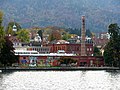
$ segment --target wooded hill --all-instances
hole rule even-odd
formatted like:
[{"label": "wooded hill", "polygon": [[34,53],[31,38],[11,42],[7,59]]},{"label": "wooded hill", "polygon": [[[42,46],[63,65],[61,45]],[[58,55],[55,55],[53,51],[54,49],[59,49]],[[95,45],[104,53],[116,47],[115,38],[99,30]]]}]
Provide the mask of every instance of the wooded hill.
[{"label": "wooded hill", "polygon": [[22,28],[29,28],[35,26],[43,27],[50,26],[55,26],[67,28],[80,28],[81,26],[81,16],[84,15],[86,16],[86,28],[91,30],[93,32],[103,32],[108,30],[107,28],[110,23],[116,23],[120,24],[120,12],[119,14],[120,6],[120,0],[1,0],[0,3],[0,9],[3,10],[5,16],[4,17],[4,25],[5,25],[9,24],[7,23],[14,19],[17,22],[21,24]]}]

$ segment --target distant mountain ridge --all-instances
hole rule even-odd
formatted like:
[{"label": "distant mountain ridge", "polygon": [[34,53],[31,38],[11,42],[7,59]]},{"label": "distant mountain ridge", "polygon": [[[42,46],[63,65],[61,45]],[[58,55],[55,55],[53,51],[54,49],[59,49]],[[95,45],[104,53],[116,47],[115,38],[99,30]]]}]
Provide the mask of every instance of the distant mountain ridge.
[{"label": "distant mountain ridge", "polygon": [[86,16],[86,28],[89,29],[94,32],[100,32],[107,31],[107,28],[110,23],[118,23],[120,26],[120,11],[119,13],[120,7],[120,0],[0,0],[0,8],[4,13],[5,14],[4,19],[4,25],[7,25],[7,23],[14,19],[17,22],[21,24],[23,28],[26,28],[36,26],[42,27],[51,26],[56,26],[68,28],[80,28],[81,26],[81,16],[84,15]]}]

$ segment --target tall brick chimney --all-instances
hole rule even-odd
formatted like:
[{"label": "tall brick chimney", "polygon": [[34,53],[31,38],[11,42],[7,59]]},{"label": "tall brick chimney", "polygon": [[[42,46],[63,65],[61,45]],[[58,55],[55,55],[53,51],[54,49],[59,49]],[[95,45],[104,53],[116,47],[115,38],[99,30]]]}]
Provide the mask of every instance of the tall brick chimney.
[{"label": "tall brick chimney", "polygon": [[86,52],[85,41],[86,30],[85,29],[85,16],[82,16],[82,24],[81,37],[81,56],[86,56]]}]

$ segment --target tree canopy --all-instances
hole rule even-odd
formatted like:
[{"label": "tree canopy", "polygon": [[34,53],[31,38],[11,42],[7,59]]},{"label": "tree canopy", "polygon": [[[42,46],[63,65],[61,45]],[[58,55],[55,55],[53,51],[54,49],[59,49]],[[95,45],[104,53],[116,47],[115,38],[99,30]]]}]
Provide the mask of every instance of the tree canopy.
[{"label": "tree canopy", "polygon": [[70,34],[66,32],[66,33],[63,34],[62,37],[63,40],[67,40],[72,37],[71,36]]},{"label": "tree canopy", "polygon": [[61,40],[61,34],[59,30],[52,30],[51,35],[50,34],[49,38],[50,41],[57,40]]},{"label": "tree canopy", "polygon": [[94,56],[101,56],[101,51],[100,53],[99,47],[98,49],[95,45],[94,47]]},{"label": "tree canopy", "polygon": [[4,29],[1,25],[0,28],[0,49],[3,48],[3,45],[5,41],[4,38],[5,34]]},{"label": "tree canopy", "polygon": [[17,59],[17,55],[16,57],[14,53],[13,43],[10,41],[8,36],[5,37],[5,42],[2,49],[1,50],[0,61],[3,65],[4,63],[4,66],[10,64],[8,65],[12,65],[12,63],[15,63]]},{"label": "tree canopy", "polygon": [[30,34],[28,30],[24,29],[22,29],[18,31],[17,34],[17,38],[21,40],[23,42],[29,42],[30,38],[29,34]]},{"label": "tree canopy", "polygon": [[1,10],[0,12],[0,26],[2,26],[3,16],[3,12]]},{"label": "tree canopy", "polygon": [[[69,29],[65,29],[65,31],[70,33],[71,34],[75,34],[79,36],[81,36],[81,29],[73,28],[67,28]],[[92,35],[91,31],[88,29],[86,29],[86,36],[91,37]]]},{"label": "tree canopy", "polygon": [[19,23],[15,22],[9,22],[7,27],[6,30],[6,34],[15,35],[17,34],[15,33],[17,32],[13,31],[13,27],[15,24],[17,31],[21,30],[21,27]]},{"label": "tree canopy", "polygon": [[42,40],[43,38],[43,31],[41,30],[39,30],[38,33],[41,38]]},{"label": "tree canopy", "polygon": [[108,28],[108,32],[110,35],[110,39],[108,43],[105,48],[104,55],[105,63],[110,66],[120,66],[120,29],[118,25],[119,24],[114,23],[116,24],[110,24]]},{"label": "tree canopy", "polygon": [[3,12],[0,11],[0,54],[1,52],[1,48],[3,48],[3,45],[5,41],[4,38],[5,35],[4,28],[2,25],[3,17]]},{"label": "tree canopy", "polygon": [[5,36],[5,33],[3,25],[2,27],[3,16],[3,12],[0,11],[0,62],[2,65],[3,63],[5,67],[8,63],[10,65],[15,62],[16,62],[17,58],[17,56],[15,56],[14,52],[13,43],[9,40],[9,36]]}]

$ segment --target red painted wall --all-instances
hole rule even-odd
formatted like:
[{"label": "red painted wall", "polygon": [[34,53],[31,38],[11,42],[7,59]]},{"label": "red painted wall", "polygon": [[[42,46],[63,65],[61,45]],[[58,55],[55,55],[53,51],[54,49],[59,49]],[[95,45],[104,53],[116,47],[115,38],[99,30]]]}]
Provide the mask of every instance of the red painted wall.
[{"label": "red painted wall", "polygon": [[[104,66],[104,60],[102,56],[97,57],[91,56],[63,56],[61,57],[71,58],[75,60],[77,60],[77,66],[85,66],[83,67],[88,66],[93,67],[98,66],[99,67]],[[44,60],[44,62],[45,64],[48,57],[46,56],[38,56],[37,59],[40,60]],[[59,66],[59,61],[58,63],[56,59],[54,59],[53,63],[52,61],[52,66]],[[21,59],[22,61],[25,56],[20,56],[19,58],[19,62],[22,62],[21,61]],[[29,60],[28,56],[26,56],[26,60],[27,58]],[[91,64],[92,61],[92,66]],[[56,57],[57,57],[57,56],[56,55]],[[39,64],[39,61],[38,62]],[[21,63],[20,63],[20,64],[21,64]]]},{"label": "red painted wall", "polygon": [[[50,52],[53,53],[57,53],[58,50],[63,50],[67,53],[74,53],[78,55],[82,54],[81,53],[81,44],[48,44],[48,45],[50,48]],[[91,56],[92,55],[94,50],[93,49],[93,44],[86,44],[86,52],[88,56]]]}]

